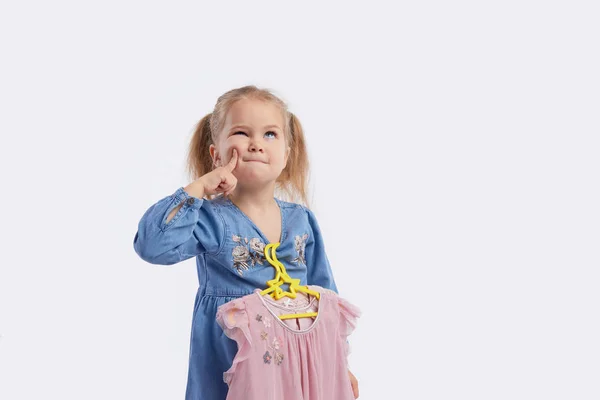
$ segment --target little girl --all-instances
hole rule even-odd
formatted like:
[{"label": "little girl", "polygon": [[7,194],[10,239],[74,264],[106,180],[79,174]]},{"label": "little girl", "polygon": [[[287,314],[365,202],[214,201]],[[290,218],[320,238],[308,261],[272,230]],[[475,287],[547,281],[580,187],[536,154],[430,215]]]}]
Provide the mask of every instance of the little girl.
[{"label": "little girl", "polygon": [[[325,251],[320,229],[312,211],[303,205],[275,198],[276,189],[306,204],[306,184],[308,172],[308,160],[303,130],[298,120],[287,108],[284,102],[269,91],[251,85],[226,92],[219,98],[213,111],[200,120],[191,141],[187,165],[194,181],[155,203],[142,215],[134,241],[134,250],[144,260],[153,264],[171,265],[196,256],[199,285],[193,313],[186,400],[225,400],[228,388],[222,374],[230,368],[237,350],[237,343],[226,336],[216,321],[217,308],[223,304],[251,293],[257,288],[266,288],[266,282],[274,278],[274,268],[265,260],[264,249],[268,243],[280,243],[276,256],[284,265],[289,275],[300,279],[302,285],[317,285],[338,292]],[[355,377],[348,371],[355,398],[358,397],[358,385]]]}]

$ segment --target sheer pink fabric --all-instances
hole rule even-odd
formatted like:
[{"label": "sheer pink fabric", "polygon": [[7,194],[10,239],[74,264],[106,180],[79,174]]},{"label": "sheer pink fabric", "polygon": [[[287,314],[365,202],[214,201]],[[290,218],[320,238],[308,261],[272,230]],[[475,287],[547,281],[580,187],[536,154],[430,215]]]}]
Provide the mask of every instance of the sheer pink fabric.
[{"label": "sheer pink fabric", "polygon": [[[299,301],[295,304],[274,300],[269,296],[261,296],[258,288],[254,293],[229,302],[219,307],[216,318],[226,335],[238,343],[238,351],[229,370],[224,373],[224,380],[229,386],[227,400],[354,400],[348,373],[347,359],[349,350],[346,339],[356,327],[356,322],[360,315],[359,309],[330,290],[311,284],[310,288],[321,293],[320,302],[313,298],[306,302]],[[308,312],[318,310],[317,318],[308,318],[281,320],[277,315]]]}]

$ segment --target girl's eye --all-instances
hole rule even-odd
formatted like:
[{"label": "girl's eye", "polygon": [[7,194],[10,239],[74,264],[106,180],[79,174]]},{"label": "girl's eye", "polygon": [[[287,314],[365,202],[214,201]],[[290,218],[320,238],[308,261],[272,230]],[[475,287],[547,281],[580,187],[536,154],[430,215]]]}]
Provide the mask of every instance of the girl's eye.
[{"label": "girl's eye", "polygon": [[268,132],[267,133],[266,131],[265,136],[269,135],[272,139],[273,138],[277,137],[277,134],[275,132],[271,131]]},{"label": "girl's eye", "polygon": [[232,134],[234,135],[240,134],[247,135],[245,132],[241,131],[237,131]]}]

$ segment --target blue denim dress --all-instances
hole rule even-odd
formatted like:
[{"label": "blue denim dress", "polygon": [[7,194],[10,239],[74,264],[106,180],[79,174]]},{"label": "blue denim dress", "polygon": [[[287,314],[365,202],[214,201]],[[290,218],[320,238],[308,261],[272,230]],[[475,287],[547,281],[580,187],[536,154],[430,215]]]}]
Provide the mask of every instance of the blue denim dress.
[{"label": "blue denim dress", "polygon": [[[211,200],[192,197],[181,186],[171,195],[160,200],[149,208],[141,218],[133,243],[136,253],[144,260],[152,264],[171,265],[195,256],[199,283],[192,318],[186,400],[226,400],[228,387],[223,379],[223,373],[230,368],[237,349],[237,344],[226,336],[216,322],[216,313],[219,306],[232,300],[251,293],[255,288],[266,288],[266,282],[275,277],[275,269],[264,259],[264,246],[270,242],[256,225],[236,206],[228,198],[220,197]],[[277,249],[277,259],[283,263],[290,277],[301,279],[301,284],[317,285],[338,292],[325,251],[320,229],[312,211],[301,205],[276,199],[281,212],[282,227],[280,245]],[[183,202],[183,206],[167,224],[166,219],[170,212]]]}]

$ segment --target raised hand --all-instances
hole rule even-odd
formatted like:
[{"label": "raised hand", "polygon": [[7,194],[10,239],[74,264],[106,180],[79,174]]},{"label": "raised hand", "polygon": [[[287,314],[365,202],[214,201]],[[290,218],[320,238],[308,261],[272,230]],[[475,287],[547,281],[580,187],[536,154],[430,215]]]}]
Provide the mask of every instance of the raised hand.
[{"label": "raised hand", "polygon": [[204,194],[211,195],[222,193],[226,195],[230,194],[235,188],[237,184],[237,178],[232,174],[237,165],[238,159],[238,155],[236,149],[233,149],[233,153],[229,162],[225,165],[217,168],[199,178],[196,182],[201,182],[204,189]]}]

